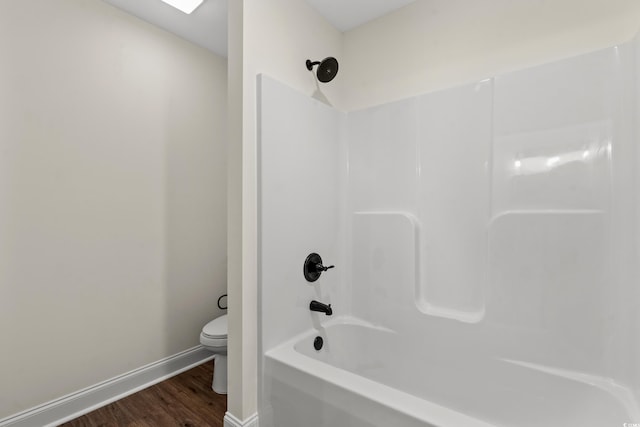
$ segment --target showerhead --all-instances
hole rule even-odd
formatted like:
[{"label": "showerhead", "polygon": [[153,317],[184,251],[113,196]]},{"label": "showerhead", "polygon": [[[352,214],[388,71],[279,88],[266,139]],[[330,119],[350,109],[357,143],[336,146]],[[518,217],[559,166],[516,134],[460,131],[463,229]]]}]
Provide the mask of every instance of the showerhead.
[{"label": "showerhead", "polygon": [[306,60],[306,66],[309,71],[311,71],[315,65],[318,65],[317,72],[316,74],[319,81],[325,83],[329,82],[333,80],[337,74],[339,66],[338,65],[338,61],[333,57],[328,57],[324,59],[325,60],[312,62],[311,60]]}]

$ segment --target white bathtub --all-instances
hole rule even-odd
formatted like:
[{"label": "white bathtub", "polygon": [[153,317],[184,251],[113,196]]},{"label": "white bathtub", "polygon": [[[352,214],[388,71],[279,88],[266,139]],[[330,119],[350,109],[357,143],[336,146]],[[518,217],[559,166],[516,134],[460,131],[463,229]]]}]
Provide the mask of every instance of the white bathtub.
[{"label": "white bathtub", "polygon": [[[414,427],[455,427],[506,426],[513,427],[566,426],[594,427],[620,426],[640,419],[632,395],[612,382],[593,377],[512,360],[498,360],[445,348],[431,348],[427,345],[411,345],[402,341],[406,338],[389,330],[374,327],[354,318],[345,317],[332,320],[321,332],[313,330],[268,352],[264,361],[265,396],[271,396],[271,401],[263,403],[263,420],[267,426],[282,427],[387,427],[391,426]],[[318,334],[324,338],[324,347],[319,351],[314,350],[313,341]]]}]

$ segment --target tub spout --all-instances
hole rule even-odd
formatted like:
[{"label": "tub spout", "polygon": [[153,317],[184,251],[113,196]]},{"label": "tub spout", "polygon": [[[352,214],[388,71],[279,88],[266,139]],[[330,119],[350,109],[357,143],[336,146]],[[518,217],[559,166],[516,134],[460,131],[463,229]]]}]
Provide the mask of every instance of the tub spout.
[{"label": "tub spout", "polygon": [[313,300],[311,302],[309,307],[311,311],[322,312],[326,314],[328,316],[332,315],[332,311],[331,304],[324,304],[320,302]]}]

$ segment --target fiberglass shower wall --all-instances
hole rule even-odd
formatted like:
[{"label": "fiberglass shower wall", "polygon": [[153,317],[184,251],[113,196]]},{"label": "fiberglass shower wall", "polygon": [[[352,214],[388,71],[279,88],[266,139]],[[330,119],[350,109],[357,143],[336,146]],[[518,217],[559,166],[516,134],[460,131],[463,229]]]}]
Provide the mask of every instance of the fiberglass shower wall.
[{"label": "fiberglass shower wall", "polygon": [[414,338],[416,345],[450,347],[461,352],[527,365],[532,369],[604,384],[613,379],[609,390],[634,407],[639,386],[639,353],[638,230],[638,134],[638,41],[624,45],[373,108],[348,114],[350,259],[351,310],[355,316]]},{"label": "fiberglass shower wall", "polygon": [[[297,334],[312,331],[321,335],[326,321],[356,318],[393,332],[395,345],[385,349],[384,361],[397,369],[386,369],[374,363],[356,363],[360,374],[386,385],[483,420],[495,420],[500,425],[536,425],[533,413],[553,420],[617,420],[621,413],[629,423],[640,418],[637,402],[640,385],[640,294],[638,283],[638,166],[640,43],[638,41],[456,87],[346,114],[265,77],[260,78],[259,138],[260,214],[260,343],[262,356],[281,345],[292,346]],[[298,416],[288,397],[271,392],[281,379],[272,375],[267,382],[261,372],[261,419],[269,426],[269,408],[283,408],[279,417]],[[309,252],[320,252],[327,264],[337,265],[313,284],[304,281],[301,265]],[[308,396],[312,401],[330,392],[320,384],[295,389],[293,396]],[[308,311],[311,299],[333,304],[333,318]],[[377,352],[386,342],[374,342],[363,353]]]},{"label": "fiberglass shower wall", "polygon": [[[259,107],[258,122],[259,130],[259,279],[261,316],[260,345],[263,353],[317,324],[313,324],[309,309],[309,302],[314,299],[327,303],[333,303],[336,315],[345,314],[348,309],[338,301],[346,292],[341,280],[347,268],[343,260],[345,251],[343,221],[346,172],[344,159],[345,146],[343,142],[345,114],[308,97],[262,74],[258,79]],[[336,266],[314,283],[307,282],[303,275],[303,264],[307,255],[313,252],[319,253],[326,264]]]}]

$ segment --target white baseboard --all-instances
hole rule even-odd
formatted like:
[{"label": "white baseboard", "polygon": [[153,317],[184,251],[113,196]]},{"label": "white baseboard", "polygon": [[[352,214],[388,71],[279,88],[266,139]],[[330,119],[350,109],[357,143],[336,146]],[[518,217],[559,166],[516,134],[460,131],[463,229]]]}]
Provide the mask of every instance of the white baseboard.
[{"label": "white baseboard", "polygon": [[257,413],[253,415],[244,421],[241,421],[233,415],[227,411],[224,418],[224,427],[258,427],[258,415]]},{"label": "white baseboard", "polygon": [[4,419],[0,420],[0,427],[31,427],[36,426],[53,427],[78,417],[122,398],[183,372],[209,360],[213,359],[213,354],[200,345],[111,379]]}]

